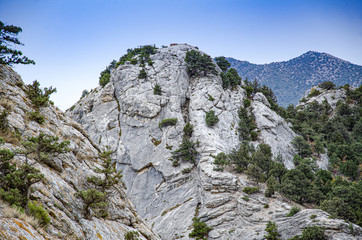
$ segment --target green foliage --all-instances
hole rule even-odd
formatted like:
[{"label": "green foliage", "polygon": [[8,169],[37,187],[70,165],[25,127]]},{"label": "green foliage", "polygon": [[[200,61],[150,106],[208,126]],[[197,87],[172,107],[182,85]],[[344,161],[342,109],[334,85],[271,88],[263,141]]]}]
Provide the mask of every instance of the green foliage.
[{"label": "green foliage", "polygon": [[43,107],[47,107],[50,102],[50,95],[55,92],[56,92],[56,88],[51,88],[53,87],[48,88],[44,88],[44,90],[43,91],[40,87],[40,83],[39,82],[35,80],[33,83],[33,84],[26,85],[27,88],[25,90],[34,107],[38,108]]},{"label": "green foliage", "polygon": [[186,168],[181,171],[183,172],[181,173],[186,174],[191,172],[191,169],[190,168]]},{"label": "green foliage", "polygon": [[219,120],[218,116],[216,116],[214,111],[212,110],[210,110],[210,111],[206,113],[206,119],[205,117],[206,125],[209,127],[211,127],[215,125]]},{"label": "green foliage", "polygon": [[242,199],[245,201],[249,201],[251,199],[247,196],[243,196]]},{"label": "green foliage", "polygon": [[9,112],[8,111],[4,109],[0,114],[0,131],[4,133],[8,131],[9,127],[9,123],[7,118],[9,114]]},{"label": "green foliage", "polygon": [[195,217],[191,220],[193,220],[193,229],[191,233],[190,232],[189,237],[194,238],[197,240],[206,240],[209,232],[213,229],[212,228],[207,226],[208,225],[204,222],[200,221],[200,218]]},{"label": "green foliage", "polygon": [[209,94],[208,93],[208,98],[210,101],[214,101],[215,99]]},{"label": "green foliage", "polygon": [[275,192],[276,186],[277,185],[276,178],[274,176],[270,176],[267,181],[267,188],[264,194],[266,198],[267,197],[271,197]]},{"label": "green foliage", "polygon": [[29,209],[29,213],[39,221],[40,225],[44,226],[48,225],[51,221],[50,217],[47,211],[43,208],[42,204],[36,201],[29,201],[28,205]]},{"label": "green foliage", "polygon": [[213,162],[216,166],[215,170],[218,171],[223,171],[225,166],[228,165],[229,165],[229,163],[227,155],[224,153],[222,152],[218,154],[215,158],[214,162]]},{"label": "green foliage", "polygon": [[229,68],[231,64],[224,58],[226,57],[221,56],[219,57],[217,57],[213,60],[215,60],[217,64],[223,72],[226,72],[228,68]]},{"label": "green foliage", "polygon": [[223,88],[226,89],[230,87],[232,88],[238,85],[240,85],[241,81],[241,77],[239,76],[237,72],[234,68],[230,68],[227,73],[221,72],[220,75],[222,79],[223,84]]},{"label": "green foliage", "polygon": [[41,133],[36,137],[28,137],[27,141],[23,142],[23,145],[26,149],[24,153],[26,157],[31,156],[38,161],[46,164],[51,167],[54,167],[52,159],[60,154],[65,153],[69,151],[68,147],[70,143],[69,141],[63,141],[59,142],[59,138],[55,136],[51,136]]},{"label": "green foliage", "polygon": [[129,231],[124,235],[125,239],[126,240],[138,240],[139,234],[137,231]]},{"label": "green foliage", "polygon": [[159,127],[161,128],[167,126],[173,126],[177,124],[178,119],[176,118],[168,118],[170,119],[165,119],[161,120],[160,124],[159,122]]},{"label": "green foliage", "polygon": [[122,56],[119,60],[115,65],[116,68],[121,65],[125,64],[125,62],[130,61],[130,63],[136,65],[139,61],[141,65],[143,65],[147,62],[150,66],[152,62],[150,56],[156,53],[157,48],[153,45],[146,45],[136,48],[132,49],[128,49],[126,54]]},{"label": "green foliage", "polygon": [[240,173],[247,169],[247,167],[252,160],[252,154],[255,150],[252,144],[250,144],[244,140],[238,149],[235,149],[231,151],[228,155],[229,160],[231,164],[233,164],[235,170]]},{"label": "green foliage", "polygon": [[192,136],[193,130],[193,126],[189,121],[184,127],[183,129],[184,135],[190,138]]},{"label": "green foliage", "polygon": [[252,141],[257,141],[258,137],[258,133],[253,131],[251,133],[250,131],[250,136]]},{"label": "green foliage", "polygon": [[314,214],[312,215],[310,215],[311,220],[312,219],[314,219],[318,216]]},{"label": "green foliage", "polygon": [[246,187],[243,189],[243,193],[244,192],[248,194],[251,194],[256,193],[260,191],[260,188],[258,187]]},{"label": "green foliage", "polygon": [[93,189],[89,189],[82,191],[76,193],[76,197],[81,198],[84,204],[84,214],[86,218],[90,218],[91,214],[90,210],[91,208],[96,215],[96,216],[100,217],[104,217],[108,216],[107,208],[106,195],[106,194],[92,188]]},{"label": "green foliage", "polygon": [[333,82],[329,81],[326,81],[322,82],[320,85],[319,83],[319,87],[327,90],[336,89],[336,86]]},{"label": "green foliage", "polygon": [[[182,142],[177,150],[173,151],[172,154],[172,158],[178,162],[180,160],[187,161],[185,162],[190,162],[196,165],[196,157],[198,153],[195,148],[196,144],[188,139],[188,138],[184,136]],[[173,165],[177,165],[176,163]]]},{"label": "green foliage", "polygon": [[279,237],[281,236],[278,232],[276,223],[274,222],[269,221],[267,225],[265,230],[268,234],[269,235],[264,235],[264,238],[267,240],[277,240],[281,239]]},{"label": "green foliage", "polygon": [[255,122],[254,117],[251,113],[249,116],[247,109],[242,107],[240,107],[239,111],[238,109],[239,123],[238,122],[239,127],[238,130],[240,138],[243,140],[250,140],[251,138],[251,133],[256,127],[254,123]]},{"label": "green foliage", "polygon": [[298,207],[292,207],[289,212],[286,216],[287,217],[292,217],[293,216],[300,211],[300,208]]},{"label": "green foliage", "polygon": [[188,68],[189,75],[192,77],[199,76],[206,76],[208,72],[209,73],[216,74],[217,72],[213,63],[211,57],[205,54],[201,54],[200,52],[193,50],[191,50],[186,53],[185,61]]},{"label": "green foliage", "polygon": [[312,153],[312,149],[310,145],[308,143],[304,138],[300,136],[296,136],[291,142],[293,146],[297,151],[298,155],[302,157],[307,157],[311,155]]},{"label": "green foliage", "polygon": [[325,232],[324,228],[316,226],[312,226],[304,229],[302,233],[302,236],[296,236],[290,239],[291,240],[326,240],[329,238],[325,235],[324,231]]},{"label": "green foliage", "polygon": [[138,78],[141,79],[146,79],[147,78],[147,74],[144,68],[142,68],[139,73]]},{"label": "green foliage", "polygon": [[32,60],[31,60],[25,56],[22,56],[22,52],[17,50],[13,49],[13,46],[18,45],[24,45],[18,40],[17,36],[22,30],[21,28],[16,26],[10,25],[5,25],[1,20],[0,22],[0,64],[6,64],[10,65],[15,64],[34,64],[36,63]]},{"label": "green foliage", "polygon": [[89,94],[89,91],[85,89],[85,90],[82,91],[81,99],[85,97]]},{"label": "green foliage", "polygon": [[157,83],[153,89],[154,96],[155,95],[162,95],[162,89],[160,85],[158,84]]},{"label": "green foliage", "polygon": [[245,98],[243,102],[244,104],[244,108],[248,108],[251,104],[251,100],[247,98]]},{"label": "green foliage", "polygon": [[40,111],[33,111],[35,112],[30,112],[28,116],[29,118],[29,120],[34,121],[40,124],[44,123],[45,119],[44,116],[43,116],[38,112]]},{"label": "green foliage", "polygon": [[6,149],[0,149],[0,197],[11,205],[13,205],[27,209],[30,194],[31,186],[36,183],[41,181],[44,179],[44,175],[39,173],[41,172],[28,163],[28,161],[19,165],[11,161],[15,155],[10,150]]},{"label": "green foliage", "polygon": [[310,97],[318,96],[320,93],[320,91],[316,89],[312,88],[311,92],[308,94],[307,98],[312,98]]},{"label": "green foliage", "polygon": [[249,164],[247,168],[246,174],[249,176],[247,177],[257,182],[258,183],[265,182],[266,178],[266,176],[263,172],[263,171],[258,165],[254,164]]}]

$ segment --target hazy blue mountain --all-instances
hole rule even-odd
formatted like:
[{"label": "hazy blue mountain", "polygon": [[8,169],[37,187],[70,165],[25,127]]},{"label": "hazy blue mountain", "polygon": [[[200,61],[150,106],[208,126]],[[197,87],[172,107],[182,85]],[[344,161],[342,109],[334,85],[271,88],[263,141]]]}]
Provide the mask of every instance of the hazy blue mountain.
[{"label": "hazy blue mountain", "polygon": [[278,103],[283,106],[287,106],[289,104],[296,104],[303,95],[305,91],[323,81],[332,81],[338,86],[343,85],[348,83],[352,86],[359,86],[362,82],[362,66],[356,65],[344,60],[338,58],[326,53],[321,53],[313,51],[308,52],[291,60],[280,62],[275,62],[268,64],[253,64],[246,61],[242,61],[231,58],[226,59],[231,63],[231,67],[235,68],[243,79],[254,80],[256,77],[259,82],[272,88],[278,99]]}]

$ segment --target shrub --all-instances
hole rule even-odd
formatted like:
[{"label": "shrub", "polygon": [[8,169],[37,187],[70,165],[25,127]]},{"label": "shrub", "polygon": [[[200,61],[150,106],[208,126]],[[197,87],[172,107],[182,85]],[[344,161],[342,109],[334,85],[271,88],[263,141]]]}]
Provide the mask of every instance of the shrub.
[{"label": "shrub", "polygon": [[207,226],[208,225],[204,222],[200,221],[200,218],[195,217],[191,220],[193,220],[193,229],[191,233],[190,232],[189,237],[194,238],[198,240],[198,239],[202,239],[206,240],[209,232],[213,229],[212,228]]},{"label": "shrub", "polygon": [[177,161],[177,163],[174,163],[174,165],[178,165],[178,160],[181,159],[181,160],[194,163],[196,166],[196,157],[198,153],[195,148],[196,143],[195,143],[191,141],[186,137],[184,137],[183,140],[178,149],[173,152],[172,153],[172,158]]},{"label": "shrub", "polygon": [[314,214],[309,217],[312,219],[314,219],[318,216]]},{"label": "shrub", "polygon": [[230,87],[234,87],[238,85],[240,85],[241,81],[241,77],[239,76],[237,72],[234,68],[230,68],[227,73],[221,72],[220,75],[222,79],[224,89],[228,88],[230,85]]},{"label": "shrub", "polygon": [[29,213],[39,221],[40,225],[44,226],[48,225],[51,221],[50,217],[48,213],[43,207],[41,204],[35,201],[29,201],[28,205],[29,207]]},{"label": "shrub", "polygon": [[89,93],[89,91],[85,89],[85,90],[82,91],[81,99],[88,95]]},{"label": "shrub", "polygon": [[160,85],[156,84],[154,88],[153,87],[153,91],[154,95],[161,95],[162,93],[162,89]]},{"label": "shrub", "polygon": [[248,108],[251,104],[251,100],[247,98],[245,98],[243,102],[244,104],[244,108]]},{"label": "shrub", "polygon": [[218,166],[214,169],[217,171],[222,171],[224,170],[224,166],[229,164],[229,162],[226,154],[222,152],[220,153],[215,157],[214,164],[214,165]]},{"label": "shrub", "polygon": [[249,201],[250,200],[248,196],[244,196],[240,198],[243,199],[245,201]]},{"label": "shrub", "polygon": [[141,64],[143,64],[146,62],[148,62],[151,66],[150,61],[150,55],[152,55],[156,53],[156,49],[155,45],[146,45],[133,49],[128,49],[126,54],[122,56],[119,60],[115,65],[115,67],[119,67],[117,66],[122,65],[126,62],[130,60],[131,64],[137,64],[138,62],[139,61],[135,58],[134,57],[138,55],[140,57],[138,57]]},{"label": "shrub", "polygon": [[146,79],[147,78],[147,74],[144,68],[142,68],[139,73],[138,78],[141,79]]},{"label": "shrub", "polygon": [[325,235],[325,231],[324,228],[316,226],[312,226],[310,227],[306,227],[308,228],[304,229],[301,236],[296,236],[290,239],[291,240],[326,240],[329,238]]},{"label": "shrub", "polygon": [[192,136],[193,130],[193,125],[189,122],[184,126],[183,131],[185,135],[186,136],[190,138]]},{"label": "shrub", "polygon": [[178,120],[177,118],[171,118],[167,119],[163,119],[159,124],[160,129],[161,127],[170,126],[176,125]]},{"label": "shrub", "polygon": [[33,111],[35,112],[30,112],[28,116],[29,118],[29,120],[34,121],[40,124],[44,123],[45,119],[44,120],[44,116],[43,116],[38,112],[40,111]]},{"label": "shrub", "polygon": [[211,96],[213,95],[208,94],[208,100],[212,101],[216,100]]},{"label": "shrub", "polygon": [[336,86],[333,82],[329,81],[326,81],[322,82],[320,85],[319,83],[319,87],[327,90],[335,89],[336,87]]},{"label": "shrub", "polygon": [[316,89],[312,88],[312,89],[308,96],[306,97],[310,98],[314,96],[318,96],[320,93],[320,91]]},{"label": "shrub", "polygon": [[211,127],[215,125],[219,120],[220,119],[216,116],[214,111],[212,110],[210,110],[210,111],[206,113],[206,119],[205,117],[206,125],[209,127]]},{"label": "shrub", "polygon": [[97,190],[92,188],[93,189],[89,189],[82,191],[78,192],[74,195],[78,198],[82,199],[84,204],[83,211],[84,209],[84,214],[86,218],[90,218],[91,214],[90,209],[92,209],[95,214],[99,217],[104,217],[108,216],[107,208],[106,195],[106,194]]},{"label": "shrub", "polygon": [[222,57],[217,57],[213,60],[215,60],[217,64],[223,72],[227,72],[226,71],[231,65],[226,59],[225,57],[221,56]]},{"label": "shrub", "polygon": [[213,63],[211,57],[205,54],[201,54],[200,52],[193,50],[191,50],[186,53],[185,61],[188,68],[188,72],[191,77],[196,76],[200,76],[202,75],[206,77],[207,73],[211,73],[216,74],[217,72]]},{"label": "shrub", "polygon": [[299,207],[292,207],[288,214],[287,213],[286,217],[292,217],[293,216],[301,210]]},{"label": "shrub", "polygon": [[48,88],[44,88],[44,90],[41,89],[40,86],[39,82],[35,80],[32,84],[27,85],[27,87],[25,91],[32,103],[34,107],[38,108],[41,107],[47,107],[50,102],[49,100],[52,93],[56,92],[56,88],[51,88],[53,87]]},{"label": "shrub", "polygon": [[191,172],[191,169],[190,168],[186,168],[181,171],[183,172],[181,173],[186,174]]},{"label": "shrub", "polygon": [[264,235],[265,239],[268,240],[279,240],[281,235],[279,234],[277,230],[277,226],[275,222],[273,222],[269,221],[267,225],[265,230],[268,234],[269,235]]},{"label": "shrub", "polygon": [[269,208],[269,206],[270,205],[266,204],[262,207],[267,208]]},{"label": "shrub", "polygon": [[256,141],[258,137],[258,133],[253,131],[251,133],[250,131],[250,136],[252,141]]},{"label": "shrub", "polygon": [[125,239],[126,240],[138,240],[139,234],[137,231],[129,231],[124,235]]},{"label": "shrub", "polygon": [[243,189],[243,193],[244,192],[248,194],[251,194],[259,192],[260,189],[257,187],[246,187]]},{"label": "shrub", "polygon": [[0,131],[2,132],[6,132],[9,128],[9,123],[7,117],[9,114],[9,112],[4,109],[0,115]]}]

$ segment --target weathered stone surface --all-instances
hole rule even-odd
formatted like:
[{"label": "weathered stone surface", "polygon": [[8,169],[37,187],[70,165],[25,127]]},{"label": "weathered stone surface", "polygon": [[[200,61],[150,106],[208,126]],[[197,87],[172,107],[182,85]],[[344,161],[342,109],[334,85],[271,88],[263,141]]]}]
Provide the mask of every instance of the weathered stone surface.
[{"label": "weathered stone surface", "polygon": [[[255,186],[242,174],[237,174],[233,171],[216,172],[214,168],[212,156],[222,152],[227,153],[240,145],[238,129],[238,110],[242,105],[247,93],[239,86],[232,90],[223,90],[220,75],[208,74],[207,76],[192,78],[188,76],[184,59],[187,51],[196,48],[186,45],[177,45],[171,47],[159,49],[155,55],[151,55],[153,67],[146,65],[147,79],[137,79],[141,66],[127,63],[112,71],[110,82],[103,88],[99,87],[94,90],[86,97],[75,104],[73,110],[66,112],[87,130],[93,141],[98,142],[103,146],[110,145],[115,152],[113,158],[123,173],[128,195],[139,213],[162,239],[189,239],[188,235],[192,228],[192,219],[195,214],[213,228],[209,235],[209,239],[263,239],[264,230],[268,221],[285,216],[291,207],[280,196],[268,199],[262,196],[266,186],[261,185],[261,193],[250,195],[248,202],[241,198],[246,195],[241,190],[247,186]],[[254,115],[259,134],[257,144],[263,142],[271,145],[274,156],[280,153],[288,169],[293,167],[292,159],[295,153],[289,142],[296,136],[284,120],[269,108],[269,104],[262,94],[256,94],[250,108]],[[188,121],[195,126],[191,141],[199,141],[197,148],[199,154],[195,167],[192,163],[183,162],[177,167],[172,167],[171,152],[177,149],[182,139],[183,128]],[[207,127],[205,120],[206,112],[214,110],[220,121],[215,126]],[[177,124],[173,126],[159,127],[159,122],[167,118],[178,118]],[[153,88],[157,82],[162,88],[162,95],[153,95]],[[110,97],[113,88],[113,99],[102,102],[101,97],[106,91]],[[190,167],[191,173],[182,174],[182,170]],[[93,103],[91,112],[86,106]],[[264,208],[267,203],[270,207]]]},{"label": "weathered stone surface", "polygon": [[[31,199],[39,201],[50,214],[51,222],[45,231],[41,228],[35,229],[23,221],[12,218],[6,218],[1,214],[2,210],[0,205],[0,239],[106,239],[110,240],[117,239],[123,239],[124,234],[128,231],[137,231],[143,234],[140,238],[145,239],[147,235],[151,240],[159,238],[150,230],[144,221],[137,213],[131,202],[127,198],[121,187],[119,189],[120,193],[109,200],[109,208],[110,216],[106,220],[93,217],[91,220],[84,219],[82,200],[75,197],[75,193],[86,188],[86,177],[97,174],[93,170],[99,166],[97,143],[92,140],[81,126],[54,106],[44,107],[39,109],[40,114],[44,116],[45,122],[41,124],[30,120],[27,114],[35,110],[23,89],[26,88],[17,74],[9,67],[0,64],[0,111],[6,108],[9,113],[8,119],[10,131],[17,131],[21,136],[22,140],[43,133],[54,136],[58,136],[61,140],[70,140],[70,152],[51,158],[51,162],[46,164],[29,159],[30,163],[44,174],[46,181],[34,184]],[[14,140],[12,144],[7,142],[0,147],[14,150],[23,147],[19,141]],[[103,91],[99,101],[109,104],[109,92]],[[17,154],[14,159],[18,163],[24,162],[26,158]],[[91,103],[87,107],[87,111],[91,111]],[[3,136],[5,141],[9,140],[9,136]]]},{"label": "weathered stone surface", "polygon": [[[330,90],[323,89],[317,86],[310,89],[305,92],[303,98],[307,100],[308,101],[302,102],[297,103],[297,107],[303,108],[310,103],[314,101],[316,101],[320,104],[324,103],[323,102],[323,101],[327,101],[330,106],[331,104],[332,109],[334,109],[337,107],[337,103],[339,100],[344,101],[346,98],[346,90],[342,89]],[[317,96],[309,97],[308,96],[311,92],[317,90],[321,92]]]}]

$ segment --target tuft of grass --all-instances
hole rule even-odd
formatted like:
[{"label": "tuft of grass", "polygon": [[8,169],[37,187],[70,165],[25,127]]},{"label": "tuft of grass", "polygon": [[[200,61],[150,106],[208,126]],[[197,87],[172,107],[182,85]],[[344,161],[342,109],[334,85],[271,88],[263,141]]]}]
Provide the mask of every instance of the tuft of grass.
[{"label": "tuft of grass", "polygon": [[169,118],[167,119],[163,119],[159,124],[160,129],[162,127],[176,125],[176,124],[178,120],[177,118]]},{"label": "tuft of grass", "polygon": [[301,210],[299,207],[292,207],[288,214],[287,213],[286,217],[292,217],[293,216]]},{"label": "tuft of grass", "polygon": [[35,218],[26,214],[18,209],[11,206],[5,203],[1,202],[0,205],[4,206],[3,207],[2,212],[4,217],[7,218],[16,218],[18,219],[26,222],[36,229],[37,228],[40,226],[39,221]]}]

